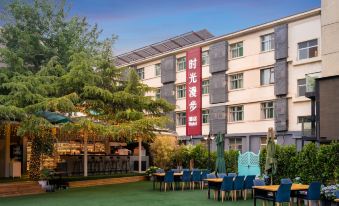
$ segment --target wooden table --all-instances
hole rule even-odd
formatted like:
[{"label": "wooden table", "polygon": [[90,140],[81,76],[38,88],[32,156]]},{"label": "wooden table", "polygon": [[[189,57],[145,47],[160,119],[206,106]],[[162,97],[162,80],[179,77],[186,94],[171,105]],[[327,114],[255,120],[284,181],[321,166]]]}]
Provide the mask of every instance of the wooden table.
[{"label": "wooden table", "polygon": [[334,200],[335,202],[339,203],[339,198]]},{"label": "wooden table", "polygon": [[[163,183],[164,179],[166,173],[155,173],[151,174],[153,175],[153,190],[155,190],[155,182],[160,182],[160,190],[161,192],[162,181]],[[174,173],[174,177],[175,179],[179,179],[183,174],[184,173]]]},{"label": "wooden table", "polygon": [[[254,194],[254,199],[253,197],[254,202],[254,206],[256,206],[256,200],[258,199],[269,200],[273,202],[273,206],[275,206],[275,200],[276,192],[278,191],[279,185],[270,185],[266,186],[253,186]],[[291,191],[297,192],[298,191],[303,191],[308,190],[309,186],[310,185],[296,184],[292,184]],[[272,193],[273,195],[274,196],[269,196],[268,193]]]},{"label": "wooden table", "polygon": [[217,189],[218,191],[218,201],[220,198],[219,199],[220,195],[220,188],[223,181],[223,178],[208,178],[203,180],[208,182],[208,199],[210,199],[210,189],[213,188]]}]

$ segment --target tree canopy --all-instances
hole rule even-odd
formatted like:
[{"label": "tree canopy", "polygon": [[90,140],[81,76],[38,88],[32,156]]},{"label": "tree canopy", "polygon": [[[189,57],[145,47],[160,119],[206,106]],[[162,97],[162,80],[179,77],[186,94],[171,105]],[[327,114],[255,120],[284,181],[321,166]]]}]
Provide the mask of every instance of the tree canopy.
[{"label": "tree canopy", "polygon": [[[31,2],[16,0],[8,2],[1,16],[2,26],[0,34],[0,58],[6,67],[0,69],[0,121],[16,121],[25,122],[20,130],[22,135],[30,134],[32,126],[26,122],[33,119],[35,123],[44,125],[43,128],[49,128],[44,121],[37,121],[39,112],[44,111],[56,112],[67,115],[77,112],[86,113],[86,121],[93,122],[91,128],[95,127],[98,132],[104,137],[128,141],[135,139],[136,137],[146,139],[154,137],[153,131],[158,127],[163,127],[167,119],[164,114],[174,109],[173,105],[162,99],[157,99],[145,95],[154,89],[140,82],[136,73],[133,69],[128,72],[127,78],[123,78],[124,69],[115,67],[112,49],[112,45],[116,38],[113,34],[109,39],[100,40],[101,31],[97,25],[91,26],[84,17],[68,16],[68,5],[65,1],[61,1],[35,0]],[[84,125],[82,121],[77,124]]]}]

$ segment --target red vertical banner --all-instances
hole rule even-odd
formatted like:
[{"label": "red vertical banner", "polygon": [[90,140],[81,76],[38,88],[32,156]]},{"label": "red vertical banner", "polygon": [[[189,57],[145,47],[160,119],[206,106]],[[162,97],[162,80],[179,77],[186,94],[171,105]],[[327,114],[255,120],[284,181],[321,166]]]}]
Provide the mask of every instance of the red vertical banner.
[{"label": "red vertical banner", "polygon": [[202,134],[202,77],[201,54],[201,47],[197,48],[193,48],[186,52],[186,136],[194,136]]}]

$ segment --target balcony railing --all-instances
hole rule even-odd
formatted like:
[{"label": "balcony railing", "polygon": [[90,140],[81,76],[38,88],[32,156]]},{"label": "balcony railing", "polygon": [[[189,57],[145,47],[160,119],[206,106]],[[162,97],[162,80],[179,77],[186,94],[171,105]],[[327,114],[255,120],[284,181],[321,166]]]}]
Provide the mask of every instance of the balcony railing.
[{"label": "balcony railing", "polygon": [[315,97],[315,93],[316,87],[315,89],[316,79],[321,77],[321,73],[319,72],[315,72],[317,73],[313,73],[307,74],[305,75],[306,79],[306,97],[310,98]]}]

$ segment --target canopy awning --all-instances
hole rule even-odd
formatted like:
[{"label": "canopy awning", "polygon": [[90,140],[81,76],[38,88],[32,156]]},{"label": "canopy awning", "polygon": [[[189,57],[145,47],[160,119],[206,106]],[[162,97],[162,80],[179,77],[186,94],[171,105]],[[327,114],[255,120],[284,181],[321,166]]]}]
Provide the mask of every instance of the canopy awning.
[{"label": "canopy awning", "polygon": [[71,120],[67,117],[58,113],[54,112],[45,111],[41,111],[36,113],[37,116],[40,116],[44,118],[49,121],[49,122],[53,124],[64,123],[70,122]]}]

